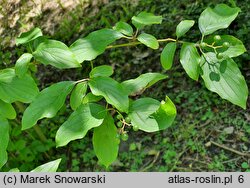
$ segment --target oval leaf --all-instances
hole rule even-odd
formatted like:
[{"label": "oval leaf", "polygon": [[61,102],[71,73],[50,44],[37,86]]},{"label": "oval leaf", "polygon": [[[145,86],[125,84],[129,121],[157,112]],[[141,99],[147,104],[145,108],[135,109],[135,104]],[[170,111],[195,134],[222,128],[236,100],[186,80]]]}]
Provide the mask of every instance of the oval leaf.
[{"label": "oval leaf", "polygon": [[56,146],[59,147],[67,145],[70,141],[83,138],[91,128],[97,127],[101,125],[106,115],[106,109],[101,106],[97,104],[91,103],[87,103],[89,104],[83,104],[78,107],[70,116],[66,122],[62,124],[56,134]]},{"label": "oval leaf", "polygon": [[56,172],[61,161],[61,159],[58,159],[47,163],[40,166],[39,166],[30,172]]},{"label": "oval leaf", "polygon": [[35,28],[27,32],[22,33],[16,40],[16,45],[28,43],[28,42],[32,41],[40,36],[42,36],[43,35],[41,29],[37,28]]},{"label": "oval leaf", "polygon": [[158,49],[159,48],[159,44],[156,38],[152,35],[144,33],[143,33],[139,35],[137,39],[143,44],[150,48],[154,49]]},{"label": "oval leaf", "polygon": [[0,117],[0,139],[1,137],[0,142],[0,168],[2,168],[2,167],[7,161],[8,156],[7,155],[7,148],[9,141],[9,124],[7,120],[1,116]]},{"label": "oval leaf", "polygon": [[154,14],[143,11],[144,12],[139,13],[137,16],[133,16],[132,19],[132,24],[138,29],[140,29],[146,25],[159,24],[163,23],[162,22],[162,16],[155,16]]},{"label": "oval leaf", "polygon": [[190,78],[197,81],[199,76],[199,68],[200,56],[195,46],[195,44],[191,43],[184,43],[181,49],[180,56],[180,61],[184,69]]},{"label": "oval leaf", "polygon": [[193,28],[193,26],[195,22],[194,20],[185,20],[181,21],[177,26],[176,29],[176,34],[177,38],[179,38],[184,35],[189,31],[192,26]]},{"label": "oval leaf", "polygon": [[4,117],[8,119],[15,119],[16,117],[16,112],[12,105],[8,103],[3,102],[5,101],[0,100],[0,116]]},{"label": "oval leaf", "polygon": [[104,65],[100,66],[99,66],[92,69],[89,75],[90,77],[91,78],[100,76],[107,77],[111,76],[113,74],[113,70],[112,66]]},{"label": "oval leaf", "polygon": [[30,128],[36,124],[38,120],[39,120],[43,118],[50,118],[54,117],[61,108],[65,102],[66,96],[70,93],[74,86],[74,82],[72,81],[63,81],[65,82],[61,82],[54,84],[47,88],[41,91],[35,99],[25,111],[23,115],[22,122],[22,130]]},{"label": "oval leaf", "polygon": [[70,97],[70,105],[73,110],[76,110],[82,103],[82,102],[87,90],[87,83],[85,82],[81,82],[83,83],[78,83],[73,90]]},{"label": "oval leaf", "polygon": [[171,42],[167,44],[164,48],[161,54],[160,61],[161,59],[161,64],[164,69],[169,70],[172,66],[173,62],[176,49],[176,44],[175,42]]},{"label": "oval leaf", "polygon": [[112,28],[115,30],[123,34],[128,36],[132,36],[133,34],[133,29],[128,23],[120,21],[121,22],[116,23],[116,25]]},{"label": "oval leaf", "polygon": [[33,57],[32,54],[26,53],[24,53],[17,61],[15,65],[15,71],[17,76],[21,77],[25,75],[27,73],[29,66],[30,61],[32,58]]}]

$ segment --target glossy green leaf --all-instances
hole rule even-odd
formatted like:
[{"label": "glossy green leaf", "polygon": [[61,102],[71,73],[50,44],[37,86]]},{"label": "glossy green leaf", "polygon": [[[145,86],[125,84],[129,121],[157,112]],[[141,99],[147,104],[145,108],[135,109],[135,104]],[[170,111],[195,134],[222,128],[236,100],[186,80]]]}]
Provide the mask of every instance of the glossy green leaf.
[{"label": "glossy green leaf", "polygon": [[7,161],[8,156],[7,155],[7,148],[9,141],[9,124],[7,120],[8,119],[3,118],[0,114],[0,139],[1,137],[0,142],[0,168],[2,168],[2,167]]},{"label": "glossy green leaf", "polygon": [[121,84],[111,78],[107,77],[97,77],[90,79],[89,83],[88,81],[91,90],[93,94],[99,96],[103,96],[108,103],[115,106],[118,110],[122,112],[126,112],[128,111],[129,103],[128,95],[126,91]]},{"label": "glossy green leaf", "polygon": [[240,10],[238,7],[232,8],[228,6],[225,4],[218,4],[213,9],[210,7],[206,8],[201,14],[198,21],[199,27],[200,30],[203,35],[207,35],[212,33],[220,29],[223,29],[228,27],[231,23],[237,16],[240,11]]},{"label": "glossy green leaf", "polygon": [[12,105],[8,103],[3,102],[5,101],[0,100],[0,116],[1,116],[8,119],[15,119],[16,117],[16,112]]},{"label": "glossy green leaf", "polygon": [[26,74],[21,78],[17,77],[15,74],[15,70],[10,68],[0,70],[0,99],[7,103],[12,103],[18,101],[25,103],[29,103],[32,102],[37,95],[39,91],[35,82],[31,76],[27,74]]},{"label": "glossy green leaf", "polygon": [[199,54],[195,46],[195,44],[191,43],[184,43],[182,46],[180,54],[180,61],[184,69],[190,78],[197,81],[199,77],[199,65],[200,59],[201,59]]},{"label": "glossy green leaf", "polygon": [[56,172],[58,168],[61,161],[61,157],[60,159],[55,160],[47,163],[40,166],[39,166],[30,172]]},{"label": "glossy green leaf", "polygon": [[81,66],[76,57],[68,47],[63,43],[59,41],[53,40],[47,40],[43,42],[42,42],[37,48],[35,52],[33,52],[33,55],[35,59],[45,65],[51,65],[57,68],[61,69],[74,68],[79,67]]},{"label": "glossy green leaf", "polygon": [[56,143],[57,147],[59,147],[67,145],[70,141],[83,138],[87,133],[92,128],[100,126],[103,122],[104,119],[106,115],[106,111],[105,108],[97,104],[93,103],[86,103],[88,104],[83,104],[78,107],[70,116],[66,122],[62,124],[56,134]]},{"label": "glossy green leaf", "polygon": [[190,30],[191,26],[192,28],[195,22],[194,20],[185,20],[181,21],[177,26],[176,29],[176,34],[177,38],[179,38],[186,34],[189,30]]},{"label": "glossy green leaf", "polygon": [[81,39],[76,40],[70,47],[71,51],[76,55],[77,60],[81,63],[86,60],[89,61],[94,59],[99,55],[103,53],[108,45],[123,37],[123,36],[120,32],[110,29],[100,29],[102,30],[98,30],[91,33],[86,37]]},{"label": "glossy green leaf", "polygon": [[60,82],[52,85],[49,87],[42,90],[35,99],[28,107],[25,111],[23,115],[22,122],[22,129],[24,130],[30,128],[36,124],[38,120],[42,119],[43,118],[50,118],[54,117],[61,108],[65,102],[66,96],[70,93],[73,88],[75,83],[72,81],[63,81],[65,82]]},{"label": "glossy green leaf", "polygon": [[141,34],[137,37],[138,41],[139,41],[143,44],[150,48],[154,49],[158,49],[159,48],[159,44],[156,38],[152,35],[144,33]]},{"label": "glossy green leaf", "polygon": [[142,11],[144,12],[139,13],[137,16],[133,16],[132,18],[132,22],[134,26],[138,29],[140,29],[146,25],[159,24],[161,24],[162,20],[162,16],[155,16],[154,14],[146,12]]},{"label": "glossy green leaf", "polygon": [[116,25],[112,28],[115,30],[123,34],[128,36],[132,36],[133,34],[133,29],[128,23],[120,21],[121,22],[116,23]]},{"label": "glossy green leaf", "polygon": [[[222,48],[218,48],[216,49],[218,53],[222,53],[224,55],[222,56],[232,57],[236,57],[246,52],[246,49],[243,43],[238,39],[233,36],[229,35],[221,35],[221,40],[218,41],[214,44],[217,46],[223,46],[221,45],[225,42],[227,42],[231,45],[227,49],[223,47]],[[208,38],[204,40],[207,44],[212,44],[214,42],[213,37],[214,39],[214,34],[213,36],[209,36]],[[206,47],[208,48],[204,48],[208,51],[214,52],[213,49]]]},{"label": "glossy green leaf", "polygon": [[104,65],[100,66],[99,66],[92,69],[89,75],[90,77],[91,78],[100,76],[104,77],[108,77],[112,75],[113,74],[113,70],[112,66]]},{"label": "glossy green leaf", "polygon": [[29,64],[33,56],[31,55],[33,54],[25,53],[17,60],[17,61],[15,65],[15,69],[16,75],[20,77],[24,76],[27,72],[29,67]]},{"label": "glossy green leaf", "polygon": [[87,94],[86,95],[83,99],[83,103],[85,104],[86,103],[96,102],[100,101],[103,97],[101,96],[97,96],[93,94],[91,92]]},{"label": "glossy green leaf", "polygon": [[83,99],[86,94],[87,88],[87,83],[85,82],[81,82],[83,83],[78,83],[73,90],[70,97],[70,105],[73,110],[76,110],[82,103]]},{"label": "glossy green leaf", "polygon": [[[246,109],[246,103],[248,95],[248,90],[246,82],[239,69],[237,65],[233,60],[229,58],[220,60],[217,59],[215,53],[210,52],[205,54],[205,58],[207,62],[203,63],[201,67],[203,72],[202,77],[204,81],[207,88],[211,91],[217,93],[220,97],[229,101],[236,105],[237,105],[245,109]],[[216,79],[212,79],[211,76],[211,72],[213,72],[217,74],[218,75]],[[222,72],[221,65],[225,66],[224,67]]]},{"label": "glossy green leaf", "polygon": [[27,32],[22,33],[16,40],[16,45],[28,43],[28,42],[32,41],[40,36],[42,36],[43,35],[41,29],[37,28],[35,28]]},{"label": "glossy green leaf", "polygon": [[161,54],[160,61],[161,59],[161,64],[164,69],[169,70],[172,66],[173,62],[176,49],[176,44],[175,42],[171,42],[167,44],[164,48]]},{"label": "glossy green leaf", "polygon": [[141,91],[142,90],[147,88],[151,86],[157,82],[159,81],[167,78],[167,76],[159,73],[146,73],[141,75],[135,79],[125,80],[127,81],[122,82],[122,85],[126,90],[129,95],[133,95]]},{"label": "glossy green leaf", "polygon": [[119,140],[117,137],[117,129],[114,123],[114,121],[111,115],[107,114],[102,124],[98,127],[94,128],[93,141],[93,145],[95,153],[100,163],[106,166],[106,168],[113,162],[116,160],[118,154],[119,146]]}]

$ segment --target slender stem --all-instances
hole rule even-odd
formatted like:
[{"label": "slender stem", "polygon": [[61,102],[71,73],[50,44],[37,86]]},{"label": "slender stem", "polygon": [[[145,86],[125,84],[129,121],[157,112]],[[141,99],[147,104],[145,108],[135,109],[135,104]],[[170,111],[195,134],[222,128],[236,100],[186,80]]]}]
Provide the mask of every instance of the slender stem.
[{"label": "slender stem", "polygon": [[46,142],[47,140],[46,136],[44,135],[41,129],[38,125],[35,125],[34,128],[35,131],[38,136],[42,142]]},{"label": "slender stem", "polygon": [[82,83],[80,82],[85,82],[89,80],[89,78],[84,78],[86,79],[82,79],[75,82],[75,84]]}]

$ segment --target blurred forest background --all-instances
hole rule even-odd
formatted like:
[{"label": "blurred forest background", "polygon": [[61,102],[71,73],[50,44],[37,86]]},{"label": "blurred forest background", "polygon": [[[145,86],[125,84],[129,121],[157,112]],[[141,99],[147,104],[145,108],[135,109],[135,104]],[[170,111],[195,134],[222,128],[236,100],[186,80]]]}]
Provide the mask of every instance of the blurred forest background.
[{"label": "blurred forest background", "polygon": [[[165,73],[170,77],[144,92],[142,96],[149,96],[161,100],[167,94],[177,106],[178,113],[176,121],[171,128],[157,133],[131,132],[128,142],[122,142],[118,159],[108,170],[98,164],[91,143],[91,132],[83,139],[71,142],[67,147],[56,149],[54,140],[57,129],[67,118],[71,110],[66,106],[61,110],[58,116],[52,119],[45,119],[39,122],[39,126],[44,133],[44,137],[37,135],[34,129],[21,132],[20,120],[24,106],[16,104],[16,108],[20,113],[20,117],[11,122],[10,142],[8,147],[9,159],[3,170],[8,170],[16,167],[23,171],[28,171],[39,165],[58,158],[63,158],[59,171],[189,171],[250,171],[250,158],[241,154],[250,150],[250,100],[248,102],[246,111],[222,99],[218,95],[207,90],[202,82],[196,82],[188,78],[177,59],[170,71],[163,71],[160,64],[160,54],[163,44],[157,52],[140,45],[135,47],[118,48],[107,51],[94,61],[95,65],[107,64],[115,67],[115,79],[119,81],[136,77],[142,73],[153,72],[160,72]],[[186,41],[197,42],[200,38],[197,21],[200,14],[207,6],[213,6],[219,3],[225,3],[231,6],[239,6],[242,11],[236,19],[230,26],[228,30],[222,30],[216,33],[231,34],[242,40],[249,52],[250,46],[250,0],[145,0],[7,0],[0,0],[0,69],[13,66],[18,57],[24,52],[24,48],[15,46],[15,38],[21,33],[35,27],[41,28],[44,34],[51,38],[62,41],[69,45],[79,38],[95,30],[106,27],[110,28],[117,22],[121,20],[129,22],[132,16],[144,10],[159,15],[163,15],[163,24],[145,28],[146,32],[154,35],[159,38],[175,37],[175,27],[182,19],[192,19],[196,21],[195,25],[185,37]],[[57,70],[49,66],[40,65],[33,69],[41,89],[53,83],[64,80],[74,80],[84,78],[90,72],[90,65],[87,61],[81,69],[67,70]],[[235,60],[238,64],[250,87],[250,54],[246,53]]]}]

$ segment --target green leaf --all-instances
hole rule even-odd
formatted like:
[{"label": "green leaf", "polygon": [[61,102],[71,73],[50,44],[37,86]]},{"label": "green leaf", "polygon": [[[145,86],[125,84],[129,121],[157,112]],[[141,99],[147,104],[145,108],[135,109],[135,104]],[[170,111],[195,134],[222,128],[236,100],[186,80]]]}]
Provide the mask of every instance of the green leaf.
[{"label": "green leaf", "polygon": [[61,161],[61,157],[60,159],[55,160],[47,163],[40,166],[39,166],[30,172],[56,172]]},{"label": "green leaf", "polygon": [[[206,86],[210,91],[215,92],[222,98],[227,100],[233,103],[234,104],[246,109],[246,103],[248,95],[248,90],[246,82],[239,69],[236,63],[230,58],[219,60],[216,58],[216,54],[211,52],[205,54],[205,58],[207,62],[203,63],[201,67],[203,72],[202,77],[204,81]],[[215,72],[219,77],[219,79],[211,79],[211,72]],[[224,67],[222,72],[221,65],[225,66]]]},{"label": "green leaf", "polygon": [[45,65],[49,65],[48,64],[60,69],[74,68],[79,67],[81,66],[79,62],[77,61],[76,57],[68,47],[63,43],[59,41],[53,40],[47,40],[43,42],[42,42],[37,48],[35,52],[33,52],[33,55],[35,59]]},{"label": "green leaf", "polygon": [[163,23],[162,22],[162,16],[155,16],[154,14],[146,12],[142,11],[144,12],[139,13],[137,16],[133,16],[132,19],[132,24],[138,29],[140,29],[146,25],[159,24]]},{"label": "green leaf", "polygon": [[29,66],[29,64],[33,56],[31,55],[33,54],[28,53],[24,53],[17,61],[15,65],[15,71],[17,76],[22,77],[27,73]]},{"label": "green leaf", "polygon": [[[214,44],[217,46],[223,46],[221,45],[225,42],[228,42],[230,44],[229,48],[226,49],[222,47],[223,48],[218,48],[216,49],[218,53],[222,53],[224,55],[222,56],[232,57],[236,57],[246,52],[246,49],[243,44],[241,40],[238,39],[233,36],[229,35],[221,35],[221,40],[220,40]],[[212,44],[214,41],[214,35],[212,36],[210,36],[206,39],[203,41],[206,42],[208,44]],[[206,47],[205,49],[208,51],[214,52],[213,49]]]},{"label": "green leaf", "polygon": [[103,97],[101,96],[97,96],[93,94],[91,92],[89,93],[83,98],[83,102],[84,104],[87,103],[96,102],[100,101]]},{"label": "green leaf", "polygon": [[175,42],[171,42],[167,44],[164,48],[161,54],[160,61],[161,59],[161,64],[164,69],[169,70],[172,66],[173,62],[176,49],[176,44]]},{"label": "green leaf", "polygon": [[42,90],[35,99],[28,107],[25,111],[23,115],[22,122],[22,129],[24,130],[30,128],[36,124],[38,120],[42,119],[43,118],[50,118],[54,117],[61,108],[65,102],[66,96],[70,93],[73,88],[75,83],[72,81],[63,81],[65,82],[60,82],[52,85],[49,87]]},{"label": "green leaf", "polygon": [[106,111],[105,108],[97,104],[93,103],[89,103],[87,104],[83,104],[78,107],[70,116],[66,122],[62,124],[56,134],[56,146],[59,147],[67,145],[70,141],[83,138],[91,128],[97,127],[101,125],[106,115]]},{"label": "green leaf", "polygon": [[150,48],[154,49],[158,49],[159,48],[159,44],[156,38],[152,35],[144,33],[143,33],[139,35],[137,39],[143,44]]},{"label": "green leaf", "polygon": [[94,128],[93,141],[93,145],[95,153],[100,163],[106,166],[106,168],[116,160],[118,154],[119,146],[119,139],[116,137],[117,133],[117,129],[114,123],[114,121],[111,115],[107,114],[102,124],[98,127]]},{"label": "green leaf", "polygon": [[85,82],[81,82],[83,83],[78,83],[73,90],[70,97],[70,105],[73,110],[76,110],[82,103],[82,102],[87,90],[87,83]]},{"label": "green leaf", "polygon": [[0,116],[1,116],[8,119],[15,119],[16,117],[16,112],[12,105],[8,103],[3,102],[5,101],[0,100]]},{"label": "green leaf", "polygon": [[0,139],[1,137],[0,142],[0,168],[2,168],[2,167],[7,161],[8,156],[7,155],[7,148],[9,141],[9,124],[7,120],[1,116],[0,117]]},{"label": "green leaf", "polygon": [[184,69],[190,78],[197,81],[199,76],[199,65],[200,59],[201,59],[199,54],[195,46],[195,44],[191,43],[184,43],[182,46],[180,54],[180,61]]},{"label": "green leaf", "polygon": [[96,77],[91,79],[90,80],[88,83],[93,94],[97,96],[103,96],[108,103],[115,106],[119,111],[124,112],[128,112],[129,102],[128,96],[126,91],[122,85],[116,81],[108,77]]},{"label": "green leaf", "polygon": [[22,78],[18,78],[15,74],[15,70],[10,68],[0,70],[0,99],[7,103],[12,103],[18,101],[25,103],[29,103],[32,102],[37,95],[39,91],[35,82],[31,76],[27,74],[25,74]]},{"label": "green leaf", "polygon": [[104,65],[100,66],[99,66],[92,69],[89,75],[91,79],[92,78],[100,76],[107,77],[108,77],[112,75],[113,74],[113,70],[112,66]]},{"label": "green leaf", "polygon": [[43,35],[41,29],[37,28],[35,28],[27,32],[22,33],[16,40],[16,45],[28,43],[28,42],[32,41],[40,36],[42,36]]},{"label": "green leaf", "polygon": [[133,95],[141,91],[142,90],[147,88],[151,86],[157,82],[159,81],[167,78],[167,76],[159,73],[146,73],[141,75],[135,79],[131,79],[123,82],[121,83],[122,85],[126,90],[129,95]]},{"label": "green leaf", "polygon": [[128,36],[132,36],[133,34],[133,29],[128,23],[120,21],[121,22],[116,23],[116,25],[112,28],[115,30],[123,34]]},{"label": "green leaf", "polygon": [[91,33],[86,37],[81,39],[76,40],[70,47],[71,51],[76,55],[77,60],[81,63],[86,60],[89,61],[94,59],[99,55],[103,53],[108,45],[123,37],[123,36],[120,32],[110,29],[100,29],[102,30],[98,30]]},{"label": "green leaf", "polygon": [[11,169],[7,172],[19,172],[21,171],[17,168],[12,168],[14,169]]},{"label": "green leaf", "polygon": [[231,23],[237,16],[240,11],[240,10],[238,7],[234,8],[232,8],[228,6],[225,4],[218,4],[213,9],[210,7],[206,8],[201,14],[198,21],[199,27],[200,30],[203,35],[207,35],[212,33],[220,29],[223,29],[228,27]]},{"label": "green leaf", "polygon": [[177,38],[179,38],[184,35],[189,31],[192,26],[193,28],[193,26],[195,22],[194,20],[185,20],[181,21],[177,26],[176,29],[176,34]]}]

